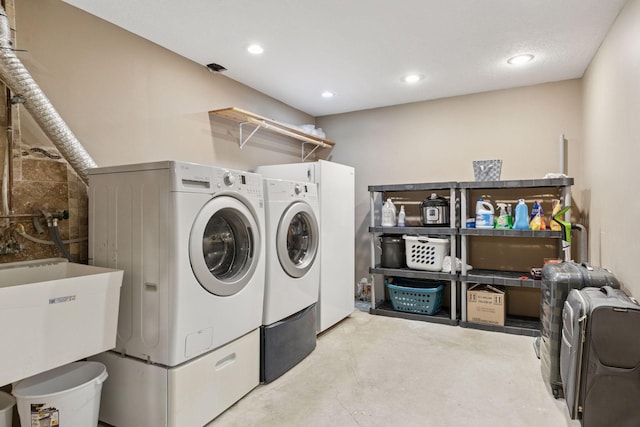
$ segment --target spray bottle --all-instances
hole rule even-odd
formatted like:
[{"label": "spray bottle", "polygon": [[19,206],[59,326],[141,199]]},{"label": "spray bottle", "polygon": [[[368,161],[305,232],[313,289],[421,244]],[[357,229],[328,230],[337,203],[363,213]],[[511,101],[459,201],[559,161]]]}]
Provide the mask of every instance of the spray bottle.
[{"label": "spray bottle", "polygon": [[506,203],[497,203],[498,208],[499,210],[499,214],[496,221],[495,229],[508,229],[512,228],[512,222],[511,217],[508,212],[507,207],[508,207]]}]

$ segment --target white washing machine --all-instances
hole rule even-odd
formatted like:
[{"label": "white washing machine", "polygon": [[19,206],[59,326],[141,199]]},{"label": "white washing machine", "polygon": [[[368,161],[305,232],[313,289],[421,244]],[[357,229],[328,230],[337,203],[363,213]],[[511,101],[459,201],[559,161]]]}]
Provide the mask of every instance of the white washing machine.
[{"label": "white washing machine", "polygon": [[265,266],[263,182],[260,175],[210,166],[177,162],[157,162],[95,169],[90,171],[89,217],[89,260],[94,265],[115,267],[124,270],[116,348],[94,358],[106,364],[110,377],[103,387],[100,420],[121,427],[146,425],[165,426],[204,425],[259,384],[259,328],[262,323]]},{"label": "white washing machine", "polygon": [[320,243],[319,216],[319,206],[316,184],[274,179],[264,179],[264,189],[266,209],[266,274],[263,325],[261,329],[261,381],[267,383],[272,381],[294,366],[314,350],[316,345],[316,313],[315,306],[318,300],[320,273],[319,249]]},{"label": "white washing machine", "polygon": [[317,308],[317,332],[322,332],[351,314],[355,304],[355,171],[353,167],[333,162],[321,160],[314,162],[259,166],[255,171],[265,178],[285,179],[317,184],[320,210],[320,287]]}]

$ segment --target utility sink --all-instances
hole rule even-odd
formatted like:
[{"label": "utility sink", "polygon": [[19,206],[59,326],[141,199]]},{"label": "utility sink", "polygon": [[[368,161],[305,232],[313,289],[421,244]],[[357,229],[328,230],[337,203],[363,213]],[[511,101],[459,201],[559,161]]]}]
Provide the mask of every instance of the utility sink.
[{"label": "utility sink", "polygon": [[0,387],[53,368],[108,350],[115,347],[120,290],[124,271],[67,262],[62,258],[0,264]]}]

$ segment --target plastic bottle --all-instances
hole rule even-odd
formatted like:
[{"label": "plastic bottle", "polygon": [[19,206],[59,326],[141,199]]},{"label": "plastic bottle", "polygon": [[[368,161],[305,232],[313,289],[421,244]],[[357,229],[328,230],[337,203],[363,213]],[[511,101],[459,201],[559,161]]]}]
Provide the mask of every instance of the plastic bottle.
[{"label": "plastic bottle", "polygon": [[534,203],[531,212],[529,223],[530,229],[535,231],[542,230],[546,230],[546,221],[545,223],[543,208],[537,200],[534,200]]},{"label": "plastic bottle", "polygon": [[497,203],[498,208],[499,210],[499,214],[496,221],[495,229],[509,229],[512,227],[512,223],[511,218],[508,212],[506,203]]},{"label": "plastic bottle", "polygon": [[387,199],[386,203],[383,205],[382,210],[381,226],[386,227],[394,227],[396,224],[396,210],[395,206],[391,200],[392,199]]},{"label": "plastic bottle", "polygon": [[546,221],[543,208],[541,204],[539,209],[540,225],[540,230],[546,230],[547,228]]},{"label": "plastic bottle", "polygon": [[529,229],[529,216],[528,207],[526,204],[524,199],[519,199],[518,203],[515,208],[515,219],[513,227],[514,229],[527,230]]},{"label": "plastic bottle", "polygon": [[401,205],[400,211],[398,214],[398,221],[397,223],[398,227],[404,227],[405,225],[405,220],[406,216],[405,212],[404,207],[405,206]]},{"label": "plastic bottle", "polygon": [[476,206],[476,211],[475,228],[494,228],[494,208],[492,204],[482,199],[478,199]]},{"label": "plastic bottle", "polygon": [[[552,202],[552,211],[551,218],[555,217],[557,213],[561,210],[561,203],[559,199],[553,199]],[[555,221],[551,219],[550,222],[550,229],[554,231],[562,231],[562,228],[560,224],[559,224]]]}]

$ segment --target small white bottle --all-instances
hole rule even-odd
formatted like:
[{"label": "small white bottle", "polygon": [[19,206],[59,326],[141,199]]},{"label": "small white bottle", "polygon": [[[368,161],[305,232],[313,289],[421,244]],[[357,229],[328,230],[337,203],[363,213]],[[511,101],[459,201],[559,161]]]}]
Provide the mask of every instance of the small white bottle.
[{"label": "small white bottle", "polygon": [[405,212],[404,207],[405,206],[401,205],[400,211],[398,215],[398,221],[397,223],[398,227],[404,227],[405,225],[405,219],[406,215]]},{"label": "small white bottle", "polygon": [[396,210],[395,206],[391,200],[392,199],[388,199],[382,208],[382,212],[381,225],[384,227],[392,227],[396,226]]}]

